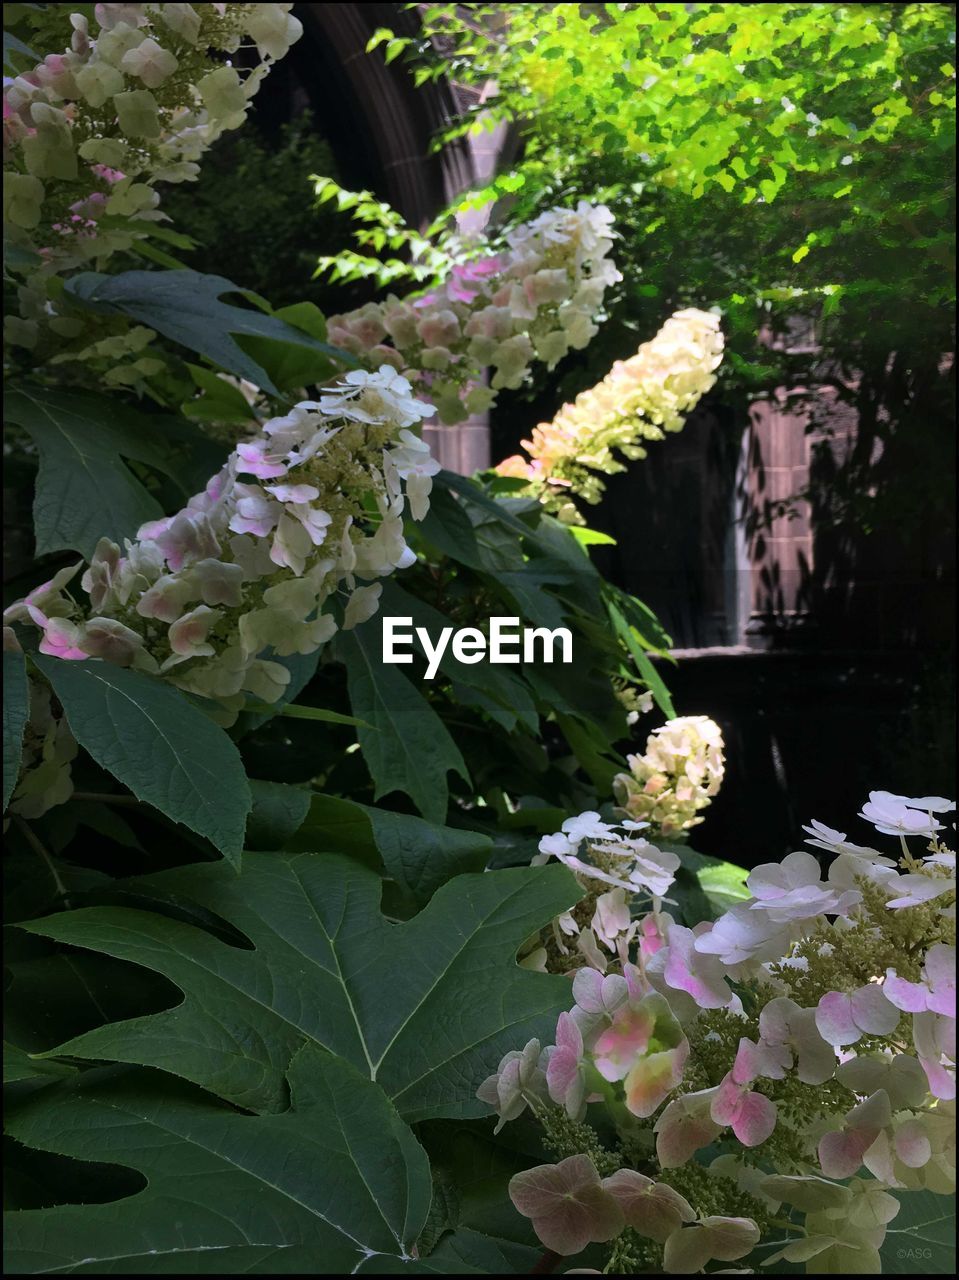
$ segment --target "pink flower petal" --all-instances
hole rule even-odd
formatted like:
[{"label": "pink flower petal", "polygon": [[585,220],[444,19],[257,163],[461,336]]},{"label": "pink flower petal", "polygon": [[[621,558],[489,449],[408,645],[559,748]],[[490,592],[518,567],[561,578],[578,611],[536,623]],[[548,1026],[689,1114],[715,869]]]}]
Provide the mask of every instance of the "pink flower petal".
[{"label": "pink flower petal", "polygon": [[743,1098],[739,1113],[732,1125],[733,1131],[740,1142],[745,1146],[750,1148],[758,1146],[770,1136],[775,1128],[777,1117],[777,1108],[775,1103],[758,1092],[750,1092]]}]

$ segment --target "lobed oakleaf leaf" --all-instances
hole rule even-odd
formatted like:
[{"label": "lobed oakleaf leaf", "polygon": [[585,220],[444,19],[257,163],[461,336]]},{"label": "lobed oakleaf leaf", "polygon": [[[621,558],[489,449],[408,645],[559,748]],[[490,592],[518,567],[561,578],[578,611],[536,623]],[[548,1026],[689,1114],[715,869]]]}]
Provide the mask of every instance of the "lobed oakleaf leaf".
[{"label": "lobed oakleaf leaf", "polygon": [[221,864],[195,865],[132,881],[138,894],[169,893],[215,913],[249,939],[252,949],[232,946],[200,928],[157,913],[118,906],[97,906],[63,913],[21,925],[32,933],[132,962],[164,975],[184,992],[183,1002],[174,1009],[100,1027],[66,1042],[56,1054],[157,1066],[190,1080],[251,1111],[276,1111],[285,1107],[285,1074],[293,1056],[305,1043],[320,1046],[344,1058],[383,1088],[407,1121],[444,1116],[468,1117],[486,1114],[474,1091],[506,1051],[534,1036],[548,1037],[570,997],[566,980],[521,969],[514,958],[523,940],[577,900],[580,891],[563,867],[525,868],[459,876],[442,886],[421,913],[405,923],[391,923],[380,913],[381,878],[367,867],[334,854],[247,853],[239,876]]},{"label": "lobed oakleaf leaf", "polygon": [[309,1048],[295,1057],[288,1074],[293,1108],[282,1115],[243,1116],[190,1085],[152,1071],[109,1068],[87,1072],[74,1082],[43,1091],[45,1098],[10,1108],[9,1131],[25,1145],[83,1160],[110,1160],[141,1172],[147,1187],[126,1199],[103,1204],[67,1204],[6,1214],[7,1273],[67,1271],[91,1274],[246,1274],[351,1274],[364,1259],[385,1255],[398,1270],[410,1252],[429,1210],[431,1190],[428,1159],[381,1090],[340,1058]]}]

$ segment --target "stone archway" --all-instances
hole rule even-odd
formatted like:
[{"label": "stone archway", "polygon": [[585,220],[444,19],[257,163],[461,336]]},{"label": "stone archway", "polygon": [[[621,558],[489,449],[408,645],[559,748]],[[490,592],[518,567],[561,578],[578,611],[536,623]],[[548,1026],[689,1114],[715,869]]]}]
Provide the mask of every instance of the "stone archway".
[{"label": "stone archway", "polygon": [[[295,4],[294,12],[304,25],[304,35],[272,74],[283,86],[276,86],[264,105],[277,124],[309,108],[332,149],[343,186],[372,190],[397,209],[410,224],[422,228],[456,195],[472,184],[482,184],[492,175],[503,139],[502,131],[476,139],[462,139],[434,152],[432,140],[463,106],[463,91],[442,79],[417,88],[401,59],[388,65],[381,54],[367,54],[367,44],[377,28],[386,27],[402,35],[415,35],[418,29],[417,15],[402,4],[320,4]],[[466,475],[490,464],[489,425],[485,413],[455,427],[427,428],[426,437],[442,465]],[[483,226],[486,216],[471,215],[469,230]]]}]

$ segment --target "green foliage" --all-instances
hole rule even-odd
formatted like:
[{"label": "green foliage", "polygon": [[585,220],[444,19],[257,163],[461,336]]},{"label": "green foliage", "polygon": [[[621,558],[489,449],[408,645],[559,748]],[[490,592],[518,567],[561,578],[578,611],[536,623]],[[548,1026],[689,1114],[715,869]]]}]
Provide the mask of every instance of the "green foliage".
[{"label": "green foliage", "polygon": [[[686,305],[722,307],[727,345],[719,386],[744,419],[747,400],[784,386],[810,389],[793,395],[790,407],[810,414],[810,428],[828,433],[838,408],[857,420],[860,444],[838,463],[824,444],[817,459],[823,473],[809,492],[822,528],[829,522],[845,538],[883,526],[906,538],[919,527],[946,526],[938,559],[948,558],[955,393],[951,304],[954,299],[955,28],[953,7],[943,4],[795,5],[643,5],[512,5],[505,21],[499,5],[434,5],[424,8],[422,36],[403,45],[412,67],[472,88],[467,106],[443,139],[508,122],[521,137],[520,159],[481,190],[466,193],[450,212],[501,200],[513,219],[580,198],[603,198],[628,234],[617,243],[616,259],[624,276],[610,319],[584,359],[568,363],[543,394],[546,412],[594,383],[672,311]],[[497,414],[507,453],[528,427],[527,395]],[[772,508],[757,514],[760,525],[776,515]]]},{"label": "green foliage", "polygon": [[153,1072],[110,1069],[90,1072],[48,1095],[19,1105],[10,1118],[10,1132],[25,1145],[81,1160],[101,1157],[103,1129],[111,1131],[110,1160],[141,1172],[147,1186],[132,1197],[116,1203],[54,1206],[11,1216],[8,1263],[14,1273],[65,1269],[93,1274],[153,1271],[177,1274],[282,1273],[315,1271],[319,1258],[326,1273],[350,1274],[366,1257],[387,1255],[393,1267],[409,1254],[428,1212],[431,1189],[427,1157],[380,1090],[338,1057],[309,1048],[292,1058],[288,1075],[292,1106],[284,1115],[241,1115],[197,1090]]},{"label": "green foliage", "polygon": [[469,785],[469,775],[456,744],[422,693],[392,665],[383,664],[379,650],[379,618],[338,640],[337,652],[346,666],[350,701],[356,714],[372,727],[358,729],[359,741],[375,784],[375,800],[398,790],[409,794],[425,817],[437,822],[445,814],[448,802],[447,775],[452,769]]},{"label": "green foliage", "polygon": [[228,277],[241,287],[269,297],[278,306],[300,303],[305,297],[325,308],[331,291],[309,281],[319,251],[343,238],[342,220],[327,207],[316,208],[311,198],[310,173],[334,173],[332,156],[312,117],[306,112],[272,137],[256,125],[222,136],[205,159],[198,182],[165,187],[162,205],[177,224],[188,228],[196,247],[182,255],[187,265]]},{"label": "green foliage", "polygon": [[[603,535],[564,526],[497,480],[439,474],[427,519],[405,529],[418,563],[384,584],[381,610],[427,629],[486,625],[493,614],[572,631],[574,663],[466,664],[447,652],[427,683],[422,645],[405,671],[380,662],[377,618],[318,654],[270,657],[291,671],[284,702],[269,707],[251,696],[227,731],[204,702],[153,676],[100,661],[5,653],[4,800],[16,781],[28,704],[25,670],[46,682],[79,744],[73,799],[10,829],[10,1043],[6,1059],[14,1181],[8,1267],[12,1272],[518,1274],[541,1266],[542,1251],[506,1199],[509,1176],[547,1155],[527,1129],[494,1142],[475,1088],[511,1048],[552,1033],[569,981],[518,967],[515,956],[580,894],[567,870],[527,866],[541,836],[578,811],[602,807],[631,742],[621,691],[649,687],[663,716],[674,713],[661,663],[671,642],[648,609],[603,581],[588,556]],[[837,359],[876,372],[888,351],[866,319],[880,306],[893,315],[911,385],[937,369],[946,275],[940,224],[948,71],[943,71],[941,6],[623,6],[512,6],[508,27],[490,41],[483,7],[425,10],[426,23],[446,30],[448,55],[415,70],[420,84],[449,71],[468,83],[493,74],[501,88],[485,118],[516,117],[525,137],[523,161],[491,184],[520,214],[602,189],[622,224],[641,230],[618,246],[626,277],[607,336],[559,378],[558,395],[631,346],[671,306],[724,304],[733,336],[733,381],[741,390],[776,382],[788,360],[757,342],[757,321],[813,315]],[[36,471],[36,555],[58,558],[29,568],[27,590],[106,535],[119,542],[200,490],[245,427],[352,364],[326,342],[322,286],[298,281],[318,259],[334,280],[424,286],[461,248],[408,227],[374,196],[316,178],[312,205],[305,174],[329,172],[329,157],[305,122],[272,145],[253,135],[222,140],[198,184],[163,193],[190,236],[157,225],[131,250],[162,270],[86,271],[67,280],[60,348],[14,355],[7,411],[13,452]],[[745,897],[744,871],[683,847],[671,911],[691,927]],[[907,1245],[940,1239],[940,1209],[918,1197],[898,1224]],[[394,63],[415,45],[382,29],[370,43]],[[56,7],[19,6],[42,47]],[[327,254],[345,215],[352,215],[359,251]],[[4,56],[14,71],[34,56],[8,31]],[[227,374],[253,381],[263,392],[254,409]],[[909,288],[915,310],[899,319],[893,303]]]},{"label": "green foliage", "polygon": [[237,750],[224,732],[174,688],[156,678],[100,661],[72,662],[38,654],[32,661],[49,681],[63,709],[74,736],[96,762],[129,788],[135,796],[206,838],[235,864],[239,861],[247,813],[251,803],[248,785]]},{"label": "green foliage", "polygon": [[198,455],[205,470],[210,468],[210,443],[189,430],[183,421],[160,415],[149,417],[121,401],[88,393],[35,386],[11,389],[5,401],[5,418],[27,432],[36,447],[39,463],[33,510],[37,555],[68,549],[89,557],[102,536],[121,543],[124,537],[133,537],[140,525],[164,514],[158,500],[123,461],[136,461],[178,480],[177,490],[182,497],[189,497],[190,453]]},{"label": "green foliage", "polygon": [[138,964],[165,976],[183,992],[183,1001],[168,1011],[100,1027],[58,1046],[56,1055],[153,1065],[185,1078],[248,1110],[278,1112],[286,1108],[285,1074],[294,1055],[306,1044],[336,1053],[382,1087],[406,1119],[482,1116],[484,1107],[461,1082],[483,1079],[516,1040],[546,1032],[568,995],[565,980],[524,971],[515,965],[515,952],[527,937],[578,898],[578,888],[565,868],[520,869],[454,879],[439,889],[421,914],[402,924],[388,922],[380,912],[381,878],[375,873],[337,854],[247,854],[239,875],[220,864],[182,868],[137,882],[138,896],[174,894],[232,924],[246,943],[232,945],[198,927],[153,911],[117,906],[87,907],[21,925],[34,934]]},{"label": "green foliage", "polygon": [[26,675],[25,661],[22,654],[4,651],[3,656],[3,811],[5,811],[19,774],[24,730],[29,712],[29,693]]},{"label": "green foliage", "polygon": [[[436,826],[412,815],[397,813],[330,796],[314,795],[296,831],[283,843],[294,849],[323,848],[349,856],[383,871],[403,893],[420,905],[426,904],[439,887],[456,874],[484,869],[492,851],[492,840],[480,832]],[[254,791],[265,784],[254,784]]]},{"label": "green foliage", "polygon": [[927,1191],[904,1191],[899,1194],[900,1212],[890,1225],[881,1252],[883,1272],[891,1274],[953,1274],[955,1270],[956,1247],[955,1204],[952,1198]]},{"label": "green foliage", "polygon": [[[312,174],[317,208],[335,201],[336,208],[351,215],[351,233],[359,249],[341,248],[336,254],[319,256],[313,277],[326,275],[331,283],[372,280],[385,289],[399,282],[405,287],[433,283],[449,269],[452,259],[430,236],[421,234],[409,226],[391,206],[368,191],[351,191],[343,188],[331,177]],[[403,253],[402,257],[383,256],[388,252]]]},{"label": "green foliage", "polygon": [[323,356],[325,371],[335,350],[313,337],[309,333],[270,314],[268,303],[258,310],[242,308],[221,301],[222,294],[244,292],[224,278],[188,270],[157,272],[132,271],[113,276],[85,272],[71,278],[67,290],[72,298],[100,312],[118,312],[165,335],[170,340],[207,357],[224,370],[249,380],[271,394],[279,394],[266,369],[233,339],[238,336],[305,348],[315,356]]}]

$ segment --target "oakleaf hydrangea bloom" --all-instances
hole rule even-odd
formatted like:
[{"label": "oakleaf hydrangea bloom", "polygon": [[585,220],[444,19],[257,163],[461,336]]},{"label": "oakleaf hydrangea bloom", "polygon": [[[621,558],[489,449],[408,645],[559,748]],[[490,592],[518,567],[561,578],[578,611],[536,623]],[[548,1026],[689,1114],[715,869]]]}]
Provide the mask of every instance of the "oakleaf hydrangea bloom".
[{"label": "oakleaf hydrangea bloom", "polygon": [[324,397],[325,408],[310,400],[265,423],[258,437],[236,448],[219,473],[178,514],[145,524],[124,549],[102,538],[76,590],[77,565],[64,570],[6,610],[4,622],[29,624],[41,631],[40,651],[72,662],[96,658],[163,677],[184,690],[220,702],[225,718],[235,717],[250,696],[269,703],[282,697],[290,672],[274,658],[314,652],[338,630],[329,605],[339,595],[345,608],[343,626],[350,627],[371,616],[379,605],[379,579],[416,560],[402,534],[410,479],[415,477],[415,514],[426,514],[430,483],[439,466],[409,427],[431,414],[433,408],[411,398],[409,384],[387,365],[377,373],[358,373]]},{"label": "oakleaf hydrangea bloom", "polygon": [[943,825],[934,819],[933,814],[955,811],[955,803],[936,796],[910,798],[883,791],[874,791],[869,794],[869,802],[864,805],[861,816],[873,824],[880,833],[894,835],[927,835],[931,838],[939,831],[943,829]]},{"label": "oakleaf hydrangea bloom", "polygon": [[[383,303],[370,303],[353,312],[329,317],[328,340],[368,363],[393,365],[420,393],[428,392],[442,422],[454,423],[491,406],[500,388],[521,386],[532,363],[540,360],[551,370],[568,351],[585,347],[597,331],[596,321],[606,288],[621,278],[609,256],[613,244],[612,217],[605,207],[582,202],[574,209],[552,209],[507,233],[505,249],[454,267],[448,279],[430,292],[409,298],[388,297]],[[482,370],[492,370],[491,384],[483,383]]]},{"label": "oakleaf hydrangea bloom", "polygon": [[705,715],[674,718],[648,736],[645,754],[627,756],[630,772],[617,775],[613,782],[616,799],[628,817],[646,822],[665,838],[675,838],[704,820],[700,813],[718,793],[724,776],[724,744],[719,726]]},{"label": "oakleaf hydrangea bloom", "polygon": [[[666,897],[680,863],[676,853],[658,849],[638,833],[646,823],[611,824],[603,821],[597,812],[589,811],[565,821],[560,832],[542,838],[532,865],[542,865],[554,858],[572,870],[588,895],[575,911],[557,918],[552,924],[552,943],[566,970],[583,961],[603,971],[610,957],[619,954],[644,926],[644,920],[634,918],[630,900],[638,893],[647,895],[657,907]],[[540,957],[545,967],[549,950]]]},{"label": "oakleaf hydrangea bloom", "polygon": [[[66,48],[48,55],[31,70],[4,80],[4,155],[10,169],[4,184],[4,237],[22,251],[9,268],[19,277],[19,314],[8,313],[5,328],[6,341],[46,354],[84,331],[91,319],[65,307],[58,276],[77,267],[101,266],[112,253],[129,249],[163,218],[156,183],[195,181],[201,156],[223,132],[240,126],[271,63],[284,56],[303,31],[289,4],[97,4],[92,24],[85,15],[64,13]],[[121,334],[114,354],[134,357],[112,381],[134,384],[163,365],[142,352],[142,343]],[[211,59],[210,50],[231,54],[252,41],[260,61],[250,69]],[[91,359],[102,353],[94,346],[58,358]],[[151,331],[138,329],[148,342]]]},{"label": "oakleaf hydrangea bloom", "polygon": [[[808,828],[812,846],[834,854],[841,875],[824,874],[808,851],[754,869],[746,882],[752,896],[712,921],[687,928],[658,906],[617,941],[616,955],[602,966],[576,969],[569,1008],[558,1017],[554,1045],[529,1047],[527,1073],[545,1064],[546,1088],[531,1074],[526,1103],[542,1130],[544,1143],[560,1160],[589,1159],[590,1204],[603,1205],[593,1224],[580,1206],[577,1231],[563,1241],[572,1250],[610,1239],[608,1271],[694,1273],[710,1262],[743,1259],[762,1238],[780,1242],[779,1257],[818,1270],[879,1271],[879,1251],[903,1188],[949,1194],[955,1190],[955,860],[934,817],[952,812],[952,804],[937,797],[879,797],[874,794],[862,813],[894,838],[893,856],[855,843],[818,821]],[[543,845],[586,883],[579,844],[602,845],[611,827],[593,812],[572,819]],[[485,1083],[480,1092],[504,1118],[517,1106],[513,1094]],[[618,1201],[624,1222],[619,1236],[607,1234],[614,1216],[602,1193]],[[717,1143],[724,1154],[710,1163],[705,1192],[703,1151]],[[793,1219],[769,1219],[781,1204],[792,1206]],[[635,914],[624,879],[622,906]],[[539,1233],[548,1248],[560,1235]],[[537,1180],[552,1176],[540,1165]]]},{"label": "oakleaf hydrangea bloom", "polygon": [[688,308],[674,314],[651,341],[645,342],[631,358],[616,362],[603,380],[560,409],[551,422],[540,424],[522,444],[528,457],[516,455],[501,462],[496,469],[502,475],[527,480],[529,490],[569,521],[582,521],[570,499],[571,495],[593,504],[600,501],[605,487],[601,477],[625,470],[624,459],[631,461],[646,457],[644,442],[662,440],[666,432],[679,432],[687,415],[716,382],[715,373],[723,358],[723,338],[718,314]]}]

